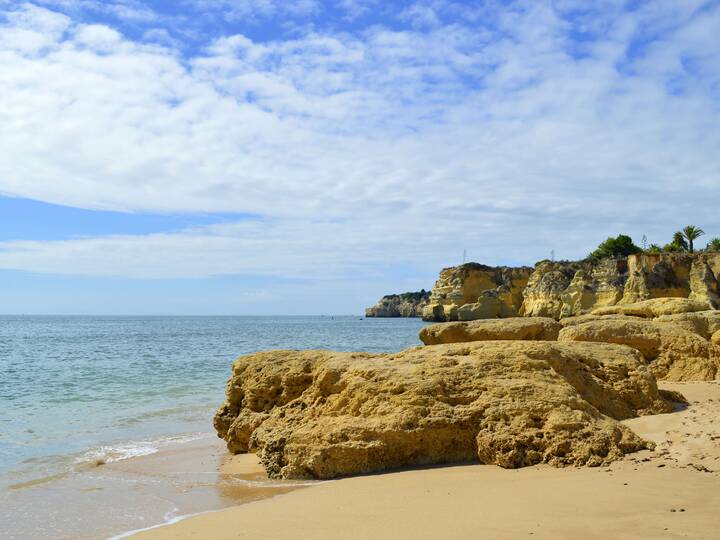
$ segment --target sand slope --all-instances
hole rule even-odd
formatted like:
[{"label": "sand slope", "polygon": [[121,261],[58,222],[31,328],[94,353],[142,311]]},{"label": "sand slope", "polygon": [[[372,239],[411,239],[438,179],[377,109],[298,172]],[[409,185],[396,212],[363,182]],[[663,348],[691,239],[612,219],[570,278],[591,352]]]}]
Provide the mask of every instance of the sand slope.
[{"label": "sand slope", "polygon": [[473,465],[409,471],[336,480],[262,501],[188,519],[180,523],[139,534],[138,538],[352,539],[370,538],[445,539],[484,538],[491,539],[540,538],[629,539],[670,538],[719,539],[720,533],[720,382],[663,384],[665,388],[682,391],[692,404],[685,410],[669,414],[634,419],[624,422],[639,434],[658,443],[657,450],[637,453],[607,468],[557,469],[545,466],[508,471],[492,466]]}]

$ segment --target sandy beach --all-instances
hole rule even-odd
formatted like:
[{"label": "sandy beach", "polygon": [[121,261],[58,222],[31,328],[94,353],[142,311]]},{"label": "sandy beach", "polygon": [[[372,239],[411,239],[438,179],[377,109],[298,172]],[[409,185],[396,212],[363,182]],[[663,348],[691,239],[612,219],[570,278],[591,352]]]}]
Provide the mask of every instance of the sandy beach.
[{"label": "sandy beach", "polygon": [[[687,408],[668,414],[633,419],[624,422],[642,436],[655,442],[657,449],[633,454],[607,468],[556,468],[543,466],[508,471],[494,466],[468,465],[404,471],[336,480],[232,508],[192,517],[174,524],[135,534],[134,539],[200,538],[347,539],[374,538],[585,538],[590,539],[623,538],[682,538],[705,539],[720,538],[720,426],[720,382],[699,382],[695,383],[663,383],[661,387],[682,392],[691,404]],[[225,474],[259,474],[255,456],[237,456],[223,464]]]}]

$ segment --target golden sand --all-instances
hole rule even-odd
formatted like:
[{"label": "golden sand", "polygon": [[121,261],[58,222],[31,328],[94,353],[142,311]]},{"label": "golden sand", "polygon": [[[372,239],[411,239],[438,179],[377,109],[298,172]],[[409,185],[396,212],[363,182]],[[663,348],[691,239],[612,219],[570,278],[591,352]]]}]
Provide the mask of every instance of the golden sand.
[{"label": "golden sand", "polygon": [[[472,538],[505,539],[525,538],[640,539],[669,538],[720,539],[720,382],[661,384],[666,388],[683,392],[690,402],[688,409],[668,414],[633,419],[625,422],[640,435],[657,443],[656,451],[643,451],[605,468],[554,468],[543,466],[508,471],[494,466],[473,465],[415,470],[337,480],[267,499],[199,516],[138,534],[135,538],[160,540],[172,538],[254,539],[463,539]],[[260,474],[256,461],[251,455],[228,459],[224,467],[245,474]]]}]

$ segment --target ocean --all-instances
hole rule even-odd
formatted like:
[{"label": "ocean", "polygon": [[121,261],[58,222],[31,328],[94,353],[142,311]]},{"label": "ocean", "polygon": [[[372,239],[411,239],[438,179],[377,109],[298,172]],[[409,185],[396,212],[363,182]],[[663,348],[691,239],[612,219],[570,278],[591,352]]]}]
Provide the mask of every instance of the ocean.
[{"label": "ocean", "polygon": [[[8,538],[102,538],[176,518],[185,510],[179,500],[192,489],[207,490],[204,504],[189,509],[199,512],[232,503],[232,497],[217,497],[215,462],[189,466],[182,479],[174,469],[166,475],[129,467],[133,460],[151,455],[189,455],[210,446],[215,454],[221,454],[212,426],[212,415],[224,398],[225,385],[233,359],[240,355],[268,349],[325,349],[348,351],[393,352],[420,344],[417,335],[423,323],[416,319],[370,319],[357,316],[291,317],[112,317],[0,316],[0,531]],[[239,479],[235,492],[246,480]],[[225,485],[224,495],[234,487]]]}]

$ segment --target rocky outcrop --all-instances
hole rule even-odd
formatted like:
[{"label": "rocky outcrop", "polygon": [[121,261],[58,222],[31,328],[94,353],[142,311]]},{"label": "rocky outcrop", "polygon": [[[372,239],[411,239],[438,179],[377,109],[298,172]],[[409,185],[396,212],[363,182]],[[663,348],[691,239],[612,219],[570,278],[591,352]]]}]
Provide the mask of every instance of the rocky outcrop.
[{"label": "rocky outcrop", "polygon": [[[444,321],[463,320],[517,316],[523,300],[522,293],[532,272],[532,268],[526,267],[513,268],[507,267],[492,267],[474,263],[468,263],[460,266],[443,269],[434,287],[428,305],[423,309],[422,318],[429,321]],[[460,312],[461,307],[465,308]]]},{"label": "rocky outcrop", "polygon": [[676,314],[684,314],[692,312],[704,311],[708,309],[707,303],[685,298],[658,298],[656,299],[646,300],[630,304],[623,304],[595,309],[590,313],[597,316],[612,315],[620,315],[650,318]]},{"label": "rocky outcrop", "polygon": [[565,327],[560,331],[558,341],[563,342],[577,341],[611,343],[626,345],[640,352],[649,363],[650,368],[658,379],[675,381],[714,380],[720,372],[720,348],[696,333],[669,322],[660,322],[649,319],[635,318],[635,320],[601,319]]},{"label": "rocky outcrop", "polygon": [[628,258],[628,277],[620,303],[632,303],[653,298],[675,297],[688,298],[700,302],[713,309],[718,308],[717,285],[717,276],[720,269],[720,254],[710,253],[689,254],[685,253],[661,253],[657,254],[643,254],[633,255]]},{"label": "rocky outcrop", "polygon": [[423,328],[419,334],[420,340],[426,345],[433,345],[447,343],[499,340],[527,340],[556,341],[562,325],[552,318],[535,317],[516,317],[515,318],[484,320],[479,320],[468,322],[454,322],[431,325]]},{"label": "rocky outcrop", "polygon": [[523,293],[524,299],[521,309],[521,314],[527,316],[541,316],[552,317],[557,319],[584,313],[595,307],[616,304],[622,297],[624,284],[627,273],[627,261],[608,259],[595,264],[590,262],[555,262],[545,261],[538,264]]},{"label": "rocky outcrop", "polygon": [[387,295],[383,297],[372,307],[365,310],[365,317],[421,317],[423,309],[428,303],[431,292],[423,290],[416,292],[408,292],[400,294]]},{"label": "rocky outcrop", "polygon": [[695,333],[706,339],[710,339],[716,332],[720,330],[720,311],[716,310],[709,310],[705,311],[701,311],[671,314],[659,316],[655,321],[662,322],[669,322]]},{"label": "rocky outcrop", "polygon": [[663,253],[631,255],[627,258],[596,261],[566,262],[541,261],[529,274],[527,268],[492,268],[473,263],[443,270],[435,286],[428,305],[423,311],[423,319],[433,321],[473,320],[503,317],[528,316],[550,317],[558,319],[587,314],[596,310],[621,305],[635,304],[647,300],[665,298],[682,298],[695,303],[696,309],[716,309],[719,304],[717,275],[720,270],[720,254],[714,253],[688,254]]},{"label": "rocky outcrop", "polygon": [[601,465],[649,445],[616,420],[638,415],[671,411],[671,405],[658,393],[655,381],[638,352],[626,346],[591,343],[489,341],[415,348],[396,354],[335,353],[326,351],[273,351],[241,357],[234,363],[226,400],[215,415],[215,427],[232,453],[257,452],[270,478],[330,478],[342,475],[380,471],[406,466],[475,461],[512,468],[542,463],[557,465]]}]

